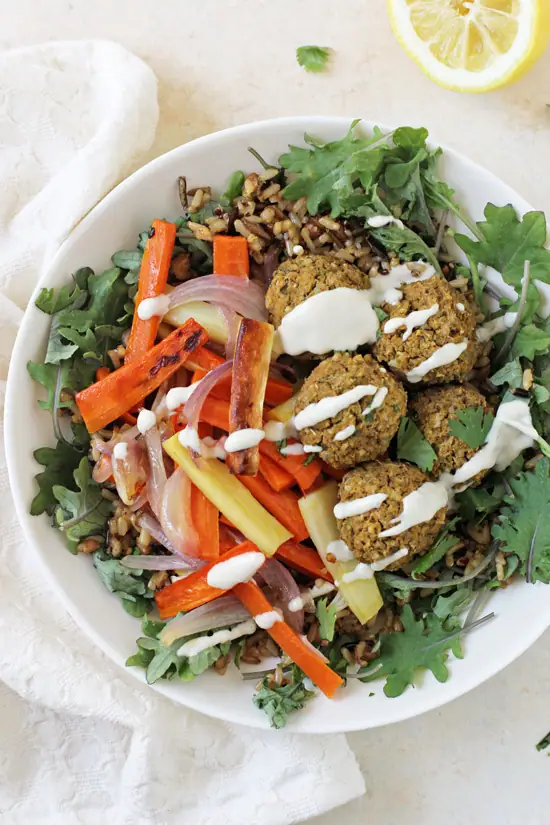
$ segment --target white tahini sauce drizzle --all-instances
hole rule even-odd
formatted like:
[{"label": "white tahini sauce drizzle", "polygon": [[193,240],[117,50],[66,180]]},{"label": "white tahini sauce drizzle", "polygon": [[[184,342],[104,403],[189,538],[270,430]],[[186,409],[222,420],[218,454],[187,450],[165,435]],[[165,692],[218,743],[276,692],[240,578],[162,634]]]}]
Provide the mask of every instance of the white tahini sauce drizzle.
[{"label": "white tahini sauce drizzle", "polygon": [[227,453],[232,453],[251,448],[257,446],[264,437],[264,430],[255,428],[244,428],[230,434],[225,443],[224,448]]},{"label": "white tahini sauce drizzle", "polygon": [[323,449],[321,446],[304,444],[303,447],[304,453],[319,453],[323,451]]},{"label": "white tahini sauce drizzle", "polygon": [[141,301],[137,309],[138,317],[142,320],[146,321],[158,316],[162,317],[170,310],[170,300],[169,296],[164,294],[151,298],[147,298]]},{"label": "white tahini sauce drizzle", "polygon": [[417,383],[431,371],[437,368],[451,363],[459,358],[466,349],[468,345],[468,340],[464,339],[461,343],[449,343],[439,348],[428,358],[410,371],[406,373],[407,380],[411,383]]},{"label": "white tahini sauce drizzle", "polygon": [[383,330],[384,334],[392,334],[404,326],[406,329],[402,337],[402,341],[405,342],[416,328],[424,326],[429,319],[438,313],[440,304],[436,304],[426,309],[414,311],[405,316],[391,318],[384,323]]},{"label": "white tahini sauce drizzle", "polygon": [[320,401],[311,403],[303,410],[294,417],[294,424],[297,430],[301,430],[307,427],[312,427],[329,418],[332,418],[351,405],[359,401],[367,395],[375,395],[377,388],[373,385],[359,385],[337,396],[329,396],[321,399]]},{"label": "white tahini sauce drizzle", "polygon": [[201,441],[198,434],[198,431],[194,428],[188,425],[178,433],[178,439],[181,445],[190,449],[197,453],[201,454]]},{"label": "white tahini sauce drizzle", "polygon": [[142,409],[139,413],[137,419],[137,427],[139,431],[143,436],[146,432],[156,426],[157,421],[155,413],[150,410]]},{"label": "white tahini sauce drizzle", "polygon": [[310,597],[313,599],[326,595],[334,590],[335,590],[335,585],[330,582],[320,579],[316,579],[314,585],[309,592]]},{"label": "white tahini sauce drizzle", "polygon": [[356,431],[356,427],[354,425],[350,425],[336,433],[334,437],[334,441],[344,441],[353,436]]},{"label": "white tahini sauce drizzle", "polygon": [[314,294],[285,315],[278,329],[281,341],[285,352],[291,355],[298,355],[308,351],[317,354],[323,354],[333,351],[342,351],[355,350],[361,345],[375,342],[379,324],[376,314],[373,309],[368,291],[343,287]]},{"label": "white tahini sauce drizzle", "polygon": [[202,378],[200,380],[186,387],[175,387],[169,390],[166,396],[166,406],[169,411],[173,411],[184,405],[188,401],[192,394],[202,381]]},{"label": "white tahini sauce drizzle", "polygon": [[287,422],[271,421],[267,421],[264,426],[264,436],[267,441],[278,442],[296,436],[296,429],[294,425],[294,419],[292,418]]},{"label": "white tahini sauce drizzle", "polygon": [[209,571],[207,575],[207,582],[210,586],[225,590],[229,590],[237,584],[249,581],[258,571],[266,559],[263,553],[254,551],[250,551],[218,563],[213,566]]},{"label": "white tahini sauce drizzle", "polygon": [[305,451],[304,446],[300,443],[294,443],[283,447],[280,449],[280,453],[285,456],[294,455],[303,455]]},{"label": "white tahini sauce drizzle", "polygon": [[295,597],[288,602],[288,608],[290,612],[298,612],[304,608],[304,601],[302,597],[298,596],[299,597]]},{"label": "white tahini sauce drizzle", "polygon": [[178,435],[178,439],[181,445],[188,448],[206,458],[214,458],[224,460],[226,456],[226,452],[224,448],[225,437],[217,441],[211,437],[207,437],[201,440],[196,429],[188,425]]},{"label": "white tahini sauce drizzle", "polygon": [[394,553],[384,558],[369,564],[361,562],[357,564],[353,571],[344,574],[341,581],[344,583],[349,583],[358,580],[373,578],[374,573],[382,570],[386,568],[396,561],[408,555],[408,548],[402,548]]},{"label": "white tahini sauce drizzle", "polygon": [[436,275],[434,267],[423,262],[417,262],[413,264],[406,263],[392,268],[387,274],[381,274],[370,278],[370,288],[366,291],[373,306],[378,306],[384,303],[397,304],[404,295],[400,288],[404,285],[426,280]]},{"label": "white tahini sauce drizzle", "polygon": [[209,435],[201,440],[201,449],[202,455],[208,458],[216,458],[223,461],[226,457],[226,452],[224,448],[226,437],[221,437],[218,441]]},{"label": "white tahini sauce drizzle", "polygon": [[476,329],[476,336],[478,341],[483,342],[487,341],[496,335],[501,333],[511,328],[515,322],[517,316],[517,312],[507,312],[505,314],[487,322]]},{"label": "white tahini sauce drizzle", "polygon": [[231,629],[219,630],[215,632],[211,635],[207,635],[192,639],[184,643],[176,653],[180,656],[191,657],[219,644],[230,642],[247,635],[251,635],[256,632],[257,626],[254,619],[250,619],[235,626]]},{"label": "white tahini sauce drizzle", "polygon": [[356,558],[344,541],[340,539],[329,542],[327,546],[327,553],[332,555],[337,561],[344,562],[351,561]]},{"label": "white tahini sauce drizzle", "polygon": [[381,532],[379,537],[387,537],[399,535],[417,524],[431,520],[440,509],[448,506],[449,496],[447,487],[439,482],[426,482],[418,488],[403,498],[402,503],[403,509],[400,515],[392,520],[393,526]]},{"label": "white tahini sauce drizzle", "polygon": [[128,446],[127,442],[119,442],[114,446],[113,451],[113,457],[118,460],[123,460],[127,457],[128,451]]},{"label": "white tahini sauce drizzle", "polygon": [[367,496],[343,502],[337,503],[334,508],[334,516],[338,519],[342,519],[362,514],[378,508],[389,497],[384,493],[376,493]]},{"label": "white tahini sauce drizzle", "polygon": [[376,392],[374,397],[372,401],[361,413],[365,416],[374,411],[382,406],[389,391],[387,387],[380,387]]},{"label": "white tahini sauce drizzle", "polygon": [[402,221],[390,215],[379,215],[368,218],[367,222],[370,227],[375,228],[381,228],[392,224],[397,226],[398,228],[403,229],[404,225]]},{"label": "white tahini sauce drizzle", "polygon": [[459,302],[460,303],[456,303],[456,307],[460,312],[464,312],[465,310],[465,306],[464,304]]},{"label": "white tahini sauce drizzle", "polygon": [[265,630],[269,630],[275,623],[282,621],[282,617],[277,610],[271,610],[254,616],[254,620],[258,627]]}]

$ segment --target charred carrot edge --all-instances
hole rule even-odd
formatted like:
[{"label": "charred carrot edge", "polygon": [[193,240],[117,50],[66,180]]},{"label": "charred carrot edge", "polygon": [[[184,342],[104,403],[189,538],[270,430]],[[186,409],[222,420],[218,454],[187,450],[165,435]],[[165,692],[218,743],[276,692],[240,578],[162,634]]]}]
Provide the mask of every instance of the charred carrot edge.
[{"label": "charred carrot edge", "polygon": [[[265,394],[265,403],[271,406],[277,406],[287,400],[292,396],[292,385],[282,380],[269,378],[267,382]],[[227,376],[216,384],[211,390],[211,394],[215,397],[221,398],[229,400],[231,391],[231,376]],[[192,383],[195,383],[207,375],[210,370],[200,368],[194,371],[192,378]]]},{"label": "charred carrot edge", "polygon": [[317,551],[310,548],[289,540],[280,546],[276,552],[276,558],[282,561],[288,566],[297,571],[315,578],[320,578],[333,583],[333,577],[327,569]]},{"label": "charred carrot edge", "polygon": [[309,533],[301,514],[298,503],[299,498],[297,494],[290,490],[274,492],[261,475],[253,476],[237,476],[241,482],[264,507],[285,527],[291,532],[297,541],[302,541],[309,537]]},{"label": "charred carrot edge", "polygon": [[125,363],[129,363],[152,348],[155,342],[161,320],[160,316],[154,316],[147,320],[140,319],[138,312],[139,304],[145,299],[157,297],[165,292],[176,236],[176,225],[162,220],[153,220],[151,233],[147,241],[141,264],[138,282],[138,288],[132,325],[125,356]]},{"label": "charred carrot edge", "polygon": [[[251,319],[243,318],[238,332],[233,362],[229,418],[229,434],[248,428],[261,429],[263,424],[263,407],[273,345],[274,329],[272,325]],[[259,447],[254,446],[228,454],[228,466],[231,472],[237,475],[255,476],[259,468]]]},{"label": "charred carrot edge", "polygon": [[248,244],[246,238],[239,236],[229,236],[221,234],[216,234],[213,239],[213,275],[226,275],[244,277],[248,278],[250,266],[249,261]]},{"label": "charred carrot edge", "polygon": [[292,475],[265,455],[261,454],[260,459],[259,468],[261,473],[272,489],[278,492],[289,488],[294,485],[295,481]]},{"label": "charred carrot edge", "polygon": [[220,556],[218,560],[210,562],[184,579],[175,582],[160,590],[155,592],[155,599],[160,616],[164,620],[174,617],[179,612],[186,612],[209,602],[226,592],[225,590],[213,587],[206,582],[208,573],[216,563],[224,561],[247,552],[259,550],[251,541],[245,541],[229,550]]},{"label": "charred carrot edge", "polygon": [[202,346],[209,339],[203,328],[192,319],[151,349],[76,395],[76,402],[89,432],[92,433],[106,426],[130,410],[139,402],[156,389],[186,361],[193,352]]},{"label": "charred carrot edge", "polygon": [[263,440],[259,446],[261,453],[269,457],[293,476],[304,492],[310,488],[321,473],[321,463],[316,459],[310,460],[312,455],[282,455],[274,442]]},{"label": "charred carrot edge", "polygon": [[[343,680],[340,676],[330,669],[321,656],[309,647],[299,635],[284,621],[277,621],[267,631],[283,651],[320,689],[328,698],[332,698],[339,687],[343,684]],[[236,585],[232,591],[253,616],[272,611],[273,607],[257,585],[253,582],[247,582]]]},{"label": "charred carrot edge", "polygon": [[190,501],[191,505],[191,519],[199,540],[198,557],[208,561],[219,559],[219,512],[217,509],[195,485],[192,485]]}]

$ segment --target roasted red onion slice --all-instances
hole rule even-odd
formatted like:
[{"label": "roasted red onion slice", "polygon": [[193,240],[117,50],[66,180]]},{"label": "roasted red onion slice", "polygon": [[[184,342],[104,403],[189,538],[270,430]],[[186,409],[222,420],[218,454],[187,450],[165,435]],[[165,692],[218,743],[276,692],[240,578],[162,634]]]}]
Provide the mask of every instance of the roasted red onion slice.
[{"label": "roasted red onion slice", "polygon": [[294,612],[289,610],[289,601],[300,597],[300,591],[296,582],[287,568],[275,559],[269,558],[262,566],[256,577],[264,582],[269,591],[269,599],[273,606],[282,610],[285,621],[298,633],[302,633],[304,621],[304,610],[299,610]]},{"label": "roasted red onion slice", "polygon": [[194,570],[198,569],[206,564],[203,560],[180,554],[176,548],[165,534],[161,526],[154,517],[145,512],[139,515],[139,525],[147,531],[155,541],[177,556],[173,563],[178,567],[182,564]]},{"label": "roasted red onion slice", "polygon": [[167,479],[159,430],[155,426],[145,433],[144,438],[146,443],[150,469],[147,485],[149,502],[154,513],[160,519],[161,500]]},{"label": "roasted red onion slice", "polygon": [[244,278],[238,278],[231,276],[222,276],[207,275],[177,286],[169,295],[169,304],[171,308],[193,301],[204,301],[226,307],[245,317],[261,321],[267,320],[267,311],[265,305],[265,292],[259,284]]},{"label": "roasted red onion slice", "polygon": [[170,621],[161,632],[159,638],[165,645],[169,645],[177,639],[238,623],[250,619],[250,612],[232,595],[228,594],[185,614],[180,614]]},{"label": "roasted red onion slice", "polygon": [[140,569],[158,571],[165,571],[178,570],[187,566],[179,555],[130,555],[121,559],[121,564],[126,567],[132,569]]},{"label": "roasted red onion slice", "polygon": [[230,360],[234,358],[236,343],[241,321],[241,317],[234,311],[220,305],[219,310],[223,317],[227,327],[228,333],[227,341],[225,347],[225,355],[227,360]]},{"label": "roasted red onion slice", "polygon": [[184,407],[184,415],[188,422],[189,426],[197,430],[202,406],[206,398],[212,389],[218,382],[231,373],[233,361],[227,361],[213,369],[202,379],[197,387],[193,392]]},{"label": "roasted red onion slice", "polygon": [[111,456],[106,453],[102,454],[92,470],[92,477],[97,483],[102,484],[112,476],[113,472]]},{"label": "roasted red onion slice", "polygon": [[164,532],[178,553],[194,557],[198,555],[199,547],[198,538],[192,523],[190,504],[191,483],[184,471],[177,467],[164,486],[160,507],[160,523]]},{"label": "roasted red onion slice", "polygon": [[124,442],[124,454],[118,457],[116,449],[111,456],[112,472],[119,497],[126,505],[133,505],[139,497],[147,484],[148,474],[148,463],[146,454],[142,444],[134,439]]}]

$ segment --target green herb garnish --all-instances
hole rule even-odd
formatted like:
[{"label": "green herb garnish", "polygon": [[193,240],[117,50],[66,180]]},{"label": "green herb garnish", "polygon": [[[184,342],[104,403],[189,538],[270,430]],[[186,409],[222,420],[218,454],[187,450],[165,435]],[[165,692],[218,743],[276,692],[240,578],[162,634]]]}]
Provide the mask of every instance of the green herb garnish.
[{"label": "green herb garnish", "polygon": [[407,460],[415,464],[424,471],[431,471],[437,459],[437,455],[431,445],[425,438],[415,422],[407,417],[402,417],[397,437],[397,458]]},{"label": "green herb garnish", "polygon": [[494,416],[491,412],[487,412],[481,407],[458,410],[455,414],[455,417],[448,422],[448,430],[451,435],[461,440],[473,449],[478,449],[485,441],[488,435],[494,420]]},{"label": "green herb garnish", "polygon": [[322,72],[326,67],[330,57],[330,50],[328,47],[310,46],[301,46],[296,49],[296,56],[298,64],[308,72],[317,73]]}]

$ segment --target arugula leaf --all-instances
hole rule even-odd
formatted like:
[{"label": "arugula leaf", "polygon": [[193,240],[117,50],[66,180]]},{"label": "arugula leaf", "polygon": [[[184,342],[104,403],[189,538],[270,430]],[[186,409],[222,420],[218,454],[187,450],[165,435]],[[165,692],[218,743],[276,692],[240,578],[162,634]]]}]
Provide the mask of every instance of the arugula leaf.
[{"label": "arugula leaf", "polygon": [[162,621],[153,620],[146,616],[142,619],[142,633],[146,636],[153,638],[157,638],[166,625],[166,622]]},{"label": "arugula leaf", "polygon": [[472,521],[479,513],[478,521],[487,515],[497,510],[500,506],[503,500],[505,492],[504,484],[494,484],[491,491],[485,487],[469,488],[456,495],[456,503],[460,514],[462,518],[468,521]]},{"label": "arugula leaf", "polygon": [[[146,667],[146,680],[148,684],[152,684],[162,678],[173,678],[181,661],[181,657],[178,657],[177,652],[182,643],[180,639],[175,641],[169,646],[166,646],[157,639],[146,637],[141,637],[137,639],[138,651],[147,651],[147,655],[137,654],[142,660],[147,662]],[[126,664],[138,664],[138,662],[128,660]],[[130,659],[137,659],[135,655]]]},{"label": "arugula leaf", "polygon": [[425,438],[415,422],[405,416],[401,420],[397,437],[397,458],[407,460],[417,465],[424,471],[431,471],[437,459],[437,455],[433,448]]},{"label": "arugula leaf", "polygon": [[522,282],[525,260],[531,261],[531,278],[550,284],[550,250],[545,249],[547,230],[546,220],[543,212],[527,212],[520,221],[514,207],[509,204],[501,208],[490,203],[484,209],[485,221],[477,223],[477,235],[480,240],[476,241],[462,234],[456,234],[455,239],[459,246],[479,263],[492,267],[502,274],[504,281],[519,290]]},{"label": "arugula leaf", "polygon": [[520,328],[516,334],[512,347],[512,354],[517,357],[524,357],[531,361],[534,359],[536,354],[548,352],[550,344],[550,335],[543,330],[533,324],[528,324]]},{"label": "arugula leaf", "polygon": [[71,283],[58,289],[48,288],[42,288],[35,302],[36,307],[47,314],[53,315],[74,303],[77,298],[82,294],[83,290],[75,283]]},{"label": "arugula leaf", "polygon": [[494,415],[490,412],[486,412],[481,406],[477,408],[468,408],[456,411],[455,415],[456,417],[448,422],[448,429],[451,435],[459,439],[468,445],[471,449],[478,449],[485,441],[488,435],[494,420]]},{"label": "arugula leaf", "polygon": [[143,255],[143,251],[139,249],[133,250],[122,250],[114,253],[111,258],[114,267],[131,271],[139,270]]},{"label": "arugula leaf", "polygon": [[263,678],[259,691],[253,696],[253,703],[267,714],[271,726],[277,729],[283,728],[287,724],[289,714],[303,708],[306,702],[314,697],[315,693],[306,689],[302,675],[298,668],[294,668],[293,680],[289,684],[282,686],[274,685],[270,687],[268,677]]},{"label": "arugula leaf", "polygon": [[238,197],[241,196],[245,178],[244,172],[237,170],[229,177],[226,189],[222,196],[221,201],[224,205],[232,205],[233,201]]},{"label": "arugula leaf", "polygon": [[532,391],[536,404],[540,406],[545,405],[548,400],[550,400],[550,391],[543,385],[537,382],[535,382],[532,388]]},{"label": "arugula leaf", "polygon": [[[212,666],[221,657],[227,654],[231,646],[231,643],[223,643],[223,644],[211,647],[193,656],[186,658],[184,657],[178,669],[178,675],[181,680],[186,681],[191,681],[197,676],[201,674]],[[178,644],[181,646],[181,639]]]},{"label": "arugula leaf", "polygon": [[322,71],[326,68],[330,55],[330,50],[328,47],[310,46],[301,46],[296,49],[296,57],[298,64],[308,72],[318,73]]},{"label": "arugula leaf", "polygon": [[119,594],[120,596],[122,607],[127,613],[135,618],[141,618],[146,616],[151,610],[151,600],[146,596],[138,596],[122,594]]},{"label": "arugula leaf", "polygon": [[35,476],[39,491],[32,500],[30,511],[31,515],[39,515],[45,512],[52,515],[58,503],[53,493],[53,486],[62,486],[68,488],[74,487],[74,479],[73,472],[78,466],[82,458],[82,451],[60,440],[55,448],[45,447],[37,449],[33,454],[35,461],[47,469]]},{"label": "arugula leaf", "polygon": [[536,463],[535,471],[523,472],[508,481],[513,494],[504,496],[505,506],[500,510],[499,521],[494,524],[492,530],[493,537],[501,543],[501,550],[507,553],[515,553],[520,559],[520,572],[525,575],[528,582],[540,581],[550,584],[550,491],[549,462],[546,458]]},{"label": "arugula leaf", "polygon": [[[406,260],[411,260],[417,255],[423,260],[431,264],[440,275],[441,269],[438,259],[430,247],[424,242],[420,236],[411,229],[407,227],[400,227],[393,224],[383,227],[369,230],[371,235],[388,249],[394,251]],[[361,213],[361,209],[357,211]]]},{"label": "arugula leaf", "polygon": [[112,503],[102,497],[100,485],[92,479],[90,464],[87,457],[83,457],[73,475],[78,491],[73,490],[61,485],[53,485],[52,493],[59,505],[55,512],[55,519],[58,527],[65,534],[70,550],[75,553],[78,542],[89,535],[104,535],[106,531],[106,524],[112,509]]},{"label": "arugula leaf", "polygon": [[130,656],[125,662],[125,666],[128,667],[134,666],[146,669],[154,657],[154,651],[146,650],[138,647],[138,651]]},{"label": "arugula leaf", "polygon": [[510,389],[518,389],[522,384],[523,370],[518,358],[515,359],[507,363],[490,378],[491,382],[496,386],[501,386],[507,383]]},{"label": "arugula leaf", "polygon": [[118,559],[103,557],[96,553],[93,558],[93,563],[102,582],[110,592],[134,596],[144,596],[147,592],[147,586],[145,581],[141,577],[142,571],[127,568],[122,565]]},{"label": "arugula leaf", "polygon": [[411,572],[412,577],[415,578],[424,573],[445,556],[450,549],[458,543],[459,539],[455,534],[450,532],[457,522],[456,517],[444,527],[436,539],[430,550],[417,561]]},{"label": "arugula leaf", "polygon": [[445,625],[447,630],[452,630],[460,628],[461,624],[458,617],[464,610],[467,605],[472,601],[473,593],[471,588],[464,586],[449,595],[441,595],[436,597],[433,606],[433,612]]},{"label": "arugula leaf", "polygon": [[336,619],[336,609],[332,604],[327,607],[327,598],[317,599],[316,606],[316,617],[319,622],[320,628],[320,635],[321,639],[331,642],[334,638]]}]

